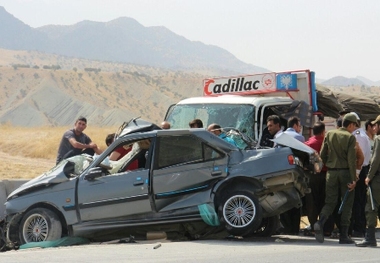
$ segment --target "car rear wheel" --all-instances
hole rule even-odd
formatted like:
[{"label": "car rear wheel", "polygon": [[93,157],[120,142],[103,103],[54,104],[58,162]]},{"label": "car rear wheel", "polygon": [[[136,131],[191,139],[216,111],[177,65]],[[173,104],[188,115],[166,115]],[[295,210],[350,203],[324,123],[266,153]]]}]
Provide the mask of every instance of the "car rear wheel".
[{"label": "car rear wheel", "polygon": [[261,223],[257,230],[255,230],[252,234],[252,236],[259,237],[269,237],[275,234],[276,231],[279,226],[279,220],[278,216],[275,216],[271,217],[263,218]]},{"label": "car rear wheel", "polygon": [[36,242],[56,240],[61,238],[62,232],[62,225],[59,218],[55,213],[48,209],[44,208],[36,208],[31,210],[24,215],[20,225],[20,239],[23,244],[32,242]]},{"label": "car rear wheel", "polygon": [[262,209],[260,205],[258,200],[251,191],[237,191],[227,194],[219,206],[218,210],[220,221],[224,225],[227,232],[233,235],[240,236],[246,236],[250,234],[254,231],[260,226],[262,219]]}]

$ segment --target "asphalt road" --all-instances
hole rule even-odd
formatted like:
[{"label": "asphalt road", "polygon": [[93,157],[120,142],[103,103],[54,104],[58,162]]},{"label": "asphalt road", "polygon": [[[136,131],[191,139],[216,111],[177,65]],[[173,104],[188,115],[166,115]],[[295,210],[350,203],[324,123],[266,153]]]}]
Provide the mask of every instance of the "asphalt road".
[{"label": "asphalt road", "polygon": [[317,243],[313,237],[293,236],[276,236],[271,238],[259,239],[231,240],[213,240],[191,241],[171,242],[166,240],[150,241],[144,241],[136,243],[108,244],[95,244],[55,248],[34,248],[0,253],[0,262],[9,263],[15,262],[19,263],[24,262],[55,262],[59,263],[86,262],[108,263],[113,262],[152,262],[156,263],[163,262],[216,262],[220,263],[241,262],[253,262],[257,263],[264,262],[306,262],[310,263],[317,262],[340,262],[344,263],[359,262],[380,262],[378,248],[358,248],[353,245],[339,245],[337,239],[326,239],[324,244]]}]

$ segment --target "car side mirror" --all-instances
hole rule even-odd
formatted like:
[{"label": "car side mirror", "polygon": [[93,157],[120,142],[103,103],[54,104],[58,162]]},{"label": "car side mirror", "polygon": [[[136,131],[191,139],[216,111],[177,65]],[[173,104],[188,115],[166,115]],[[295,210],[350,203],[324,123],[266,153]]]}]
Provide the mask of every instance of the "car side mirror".
[{"label": "car side mirror", "polygon": [[94,180],[99,177],[102,177],[104,174],[101,167],[94,167],[90,169],[88,173],[84,176],[84,179],[90,181]]}]

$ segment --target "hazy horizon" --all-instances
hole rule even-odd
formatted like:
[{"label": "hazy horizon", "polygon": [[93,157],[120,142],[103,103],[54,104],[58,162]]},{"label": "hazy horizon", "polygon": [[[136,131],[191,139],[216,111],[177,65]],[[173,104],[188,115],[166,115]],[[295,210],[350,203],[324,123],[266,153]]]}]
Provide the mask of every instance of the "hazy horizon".
[{"label": "hazy horizon", "polygon": [[334,1],[320,0],[299,1],[295,0],[283,1],[269,0],[265,1],[251,0],[243,0],[235,2],[223,0],[196,0],[190,1],[168,0],[141,0],[137,1],[123,0],[76,0],[0,0],[0,5],[21,21],[34,28],[51,24],[62,25],[70,25],[86,20],[105,22],[122,17],[132,17],[144,26],[162,26],[192,41],[199,41],[209,45],[218,46],[230,52],[242,61],[274,71],[284,71],[302,69],[314,70],[318,79],[329,79],[336,76],[343,76],[349,78],[360,76],[373,81],[380,81],[380,75],[377,65],[380,57],[380,1],[370,0],[363,2],[351,0],[338,0]]}]

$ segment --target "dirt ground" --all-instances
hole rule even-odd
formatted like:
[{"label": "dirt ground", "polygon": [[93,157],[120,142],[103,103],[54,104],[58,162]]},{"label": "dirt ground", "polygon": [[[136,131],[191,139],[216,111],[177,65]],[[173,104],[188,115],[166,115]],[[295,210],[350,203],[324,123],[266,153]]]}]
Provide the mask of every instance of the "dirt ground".
[{"label": "dirt ground", "polygon": [[55,165],[55,160],[44,159],[38,158],[30,158],[22,156],[15,155],[11,155],[7,153],[0,151],[0,180],[5,179],[31,179],[47,171]]}]

